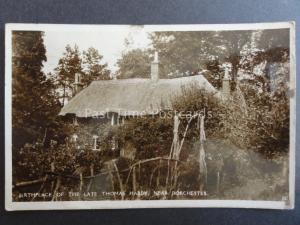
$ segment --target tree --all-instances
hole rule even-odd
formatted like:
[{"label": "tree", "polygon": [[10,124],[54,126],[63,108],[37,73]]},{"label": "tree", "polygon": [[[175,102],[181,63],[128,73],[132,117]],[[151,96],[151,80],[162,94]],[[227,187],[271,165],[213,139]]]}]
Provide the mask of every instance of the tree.
[{"label": "tree", "polygon": [[12,36],[13,45],[12,46],[13,51],[12,62],[12,74],[13,78],[12,91],[12,104],[13,132],[13,138],[14,148],[22,147],[25,143],[32,142],[39,138],[45,139],[50,130],[56,126],[54,120],[60,109],[60,104],[56,97],[53,83],[42,71],[43,63],[46,59],[46,50],[43,43],[43,32],[15,31]]},{"label": "tree", "polygon": [[[213,40],[217,46],[222,50],[218,53],[220,58],[222,58],[224,62],[225,61],[230,62],[232,67],[231,70],[231,76],[233,81],[235,82],[237,78],[237,73],[241,66],[241,61],[242,51],[244,51],[246,46],[251,43],[252,31],[219,31]],[[252,46],[247,46],[250,47]]]},{"label": "tree", "polygon": [[[264,30],[261,35],[260,39],[258,42],[258,46],[261,50],[256,54],[255,61],[255,65],[259,65],[261,63],[265,62],[265,67],[263,71],[264,75],[264,81],[266,84],[266,90],[271,91],[270,83],[276,79],[276,72],[282,70],[278,67],[284,68],[284,64],[288,63],[289,59],[289,29],[283,29],[281,30]],[[289,74],[280,74],[288,80]],[[273,69],[275,65],[277,68]]]},{"label": "tree", "polygon": [[151,60],[149,52],[146,50],[137,49],[133,49],[125,53],[123,53],[121,58],[117,60],[117,65],[119,68],[117,72],[117,77],[121,79],[136,78],[136,77],[143,78],[149,78],[150,76],[150,70]]},{"label": "tree", "polygon": [[78,73],[83,74],[81,54],[77,45],[75,45],[73,49],[70,45],[67,45],[63,54],[63,57],[59,59],[58,65],[55,69],[56,76],[57,76],[56,80],[59,87],[61,87],[62,91],[62,96],[61,96],[63,104],[66,98],[71,98],[72,94],[73,85],[75,77],[75,73]]},{"label": "tree", "polygon": [[230,62],[232,66],[232,84],[235,82],[238,70],[241,66],[241,55],[247,45],[251,43],[252,31],[196,31],[188,31],[186,32],[153,32],[150,36],[154,50],[159,52],[161,65],[162,76],[166,77],[178,73],[184,76],[198,73],[198,71],[206,68],[212,72],[207,76],[213,83],[214,86],[218,88],[221,81],[221,70],[212,65],[216,63],[220,65],[224,62]]},{"label": "tree", "polygon": [[87,51],[83,51],[83,67],[84,75],[82,81],[84,85],[88,85],[94,80],[106,80],[111,79],[110,76],[110,72],[107,68],[107,64],[105,63],[100,63],[103,58],[103,56],[99,54],[98,50],[92,47],[90,47]]},{"label": "tree", "polygon": [[[282,30],[265,30],[258,32],[253,42],[255,43],[254,50],[246,55],[247,57],[241,59],[242,69],[252,75],[252,82],[248,81],[240,85],[245,97],[248,110],[247,116],[237,108],[231,107],[227,108],[231,110],[226,118],[229,123],[225,122],[233,132],[228,132],[233,141],[240,140],[242,147],[252,149],[259,152],[269,158],[275,158],[288,152],[289,138],[289,98],[288,94],[289,74],[289,32],[286,28]],[[260,74],[254,73],[253,68],[259,65],[262,69]],[[239,132],[234,131],[233,124],[241,128]],[[273,88],[271,88],[271,82],[275,83]]]},{"label": "tree", "polygon": [[215,55],[218,50],[212,41],[212,39],[216,34],[216,32],[195,32],[189,31],[187,32],[155,32],[150,35],[150,39],[152,40],[152,44],[154,51],[158,51],[161,64],[161,76],[164,77],[173,76],[174,73],[178,73],[184,76],[187,74],[197,73],[200,69],[204,67],[207,60],[210,60],[213,55]]},{"label": "tree", "polygon": [[161,71],[162,77],[173,77],[193,75],[204,69],[208,70],[204,75],[216,88],[220,88],[221,84],[221,80],[223,72],[220,66],[225,62],[230,62],[232,65],[232,80],[231,85],[233,90],[238,70],[240,66],[241,53],[245,46],[249,41],[251,36],[251,32],[247,31],[236,32],[236,31],[221,32],[217,31],[203,31],[199,32],[191,31],[186,32],[154,32],[150,36],[154,50],[159,52],[161,65]]},{"label": "tree", "polygon": [[251,41],[245,49],[243,50],[242,55],[240,62],[240,68],[243,73],[251,74],[251,79],[248,80],[248,83],[252,85],[260,88],[261,91],[266,92],[271,92],[271,83],[274,78],[274,73],[282,70],[278,67],[283,67],[289,59],[289,29],[281,29],[279,30],[266,30],[256,31],[252,33]]}]

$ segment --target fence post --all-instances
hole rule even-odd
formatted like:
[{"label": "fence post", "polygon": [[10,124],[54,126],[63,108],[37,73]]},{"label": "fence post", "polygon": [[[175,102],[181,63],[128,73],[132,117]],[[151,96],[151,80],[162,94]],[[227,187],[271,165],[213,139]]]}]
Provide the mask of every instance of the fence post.
[{"label": "fence post", "polygon": [[82,196],[83,182],[83,175],[81,171],[80,173],[80,185],[79,189],[80,193],[80,200]]}]

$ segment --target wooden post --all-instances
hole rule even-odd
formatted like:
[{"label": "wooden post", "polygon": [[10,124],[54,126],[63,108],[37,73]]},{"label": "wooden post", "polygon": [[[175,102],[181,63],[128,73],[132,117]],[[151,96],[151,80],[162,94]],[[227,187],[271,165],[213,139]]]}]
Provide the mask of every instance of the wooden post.
[{"label": "wooden post", "polygon": [[[55,162],[51,162],[50,167],[51,172],[54,173],[55,171]],[[54,181],[52,181],[51,184],[51,192],[54,188]]]},{"label": "wooden post", "polygon": [[[112,161],[114,167],[116,172],[119,183],[121,193],[122,192],[124,191],[122,180],[117,166],[115,162],[116,161]],[[123,194],[122,193],[121,197],[123,201],[125,196]]]},{"label": "wooden post", "polygon": [[[46,181],[47,181],[48,176],[47,173],[43,179],[43,182],[38,192],[39,193],[41,193],[45,186]],[[31,199],[31,201],[35,201],[33,200],[38,196],[36,195]],[[45,201],[45,196],[43,197],[44,199]]]},{"label": "wooden post", "polygon": [[[136,170],[135,165],[132,169],[132,180],[133,192],[136,192],[137,188],[136,183]],[[137,199],[139,199],[139,195],[138,194]]]},{"label": "wooden post", "polygon": [[55,189],[53,193],[52,200],[52,201],[57,200],[57,193],[59,189],[61,182],[61,178],[59,175],[57,178]]},{"label": "wooden post", "polygon": [[[108,165],[107,163],[107,168],[108,172],[111,182],[112,187],[112,191],[114,191],[114,185],[115,187],[114,183],[114,179],[113,175],[111,171],[112,171],[112,166],[110,162]],[[116,195],[112,195],[114,196],[114,200],[116,200]]]},{"label": "wooden post", "polygon": [[217,175],[217,194],[219,195],[220,181],[220,173],[218,170]]},{"label": "wooden post", "polygon": [[160,170],[162,162],[161,158],[159,161],[159,163],[158,172],[156,182],[156,186],[159,187],[160,185]]},{"label": "wooden post", "polygon": [[80,188],[79,186],[80,198],[79,196],[80,200],[82,196],[83,184],[83,174],[84,173],[80,172]]},{"label": "wooden post", "polygon": [[94,166],[93,162],[90,166],[90,175],[93,176],[94,176]]},{"label": "wooden post", "polygon": [[[90,166],[90,176],[93,177],[94,175],[94,166],[93,162]],[[94,178],[91,178],[88,185],[87,190],[87,192],[89,192]]]}]

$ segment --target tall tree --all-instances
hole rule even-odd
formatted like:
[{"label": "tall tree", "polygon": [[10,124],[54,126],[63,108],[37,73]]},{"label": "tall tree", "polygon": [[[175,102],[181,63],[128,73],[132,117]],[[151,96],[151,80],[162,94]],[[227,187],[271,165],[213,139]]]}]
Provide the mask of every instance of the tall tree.
[{"label": "tall tree", "polygon": [[42,72],[43,62],[46,61],[46,50],[43,41],[43,33],[38,31],[14,31],[12,35],[12,74],[13,78],[12,89],[12,109],[13,131],[13,139],[14,147],[20,147],[28,142],[32,142],[39,138],[44,138],[51,127],[55,126],[54,120],[60,109],[60,105],[55,95],[54,86],[51,80]]},{"label": "tall tree", "polygon": [[160,77],[166,78],[191,75],[196,73],[202,69],[212,69],[210,77],[218,87],[221,78],[220,71],[213,78],[216,68],[211,66],[216,63],[221,64],[224,62],[230,62],[232,65],[232,72],[233,80],[236,78],[237,72],[241,65],[241,54],[245,47],[251,40],[252,31],[242,31],[238,32],[234,31],[226,31],[222,32],[214,31],[198,31],[176,32],[171,32],[154,32],[149,34],[152,44],[152,48],[145,50],[141,50],[135,49],[127,52],[118,63],[120,69],[118,72],[120,77],[127,73],[126,78],[136,76],[143,77],[141,74],[150,69],[149,67],[150,63],[149,56],[156,51],[159,53],[160,69]]},{"label": "tall tree", "polygon": [[261,90],[268,93],[271,89],[270,83],[278,76],[275,74],[281,71],[281,78],[286,77],[287,80],[286,74],[282,74],[283,69],[284,70],[289,59],[289,29],[275,29],[273,30],[264,30],[253,32],[251,43],[251,48],[248,47],[248,51],[244,51],[241,60],[241,69],[245,72],[252,75],[252,80],[255,80],[254,85],[260,87]]},{"label": "tall tree", "polygon": [[56,79],[58,84],[61,88],[62,92],[62,96],[61,97],[64,105],[65,98],[69,98],[73,95],[72,94],[73,85],[75,77],[75,73],[79,73],[82,74],[83,72],[82,65],[82,61],[81,54],[77,45],[76,44],[73,48],[69,45],[67,45],[63,54],[62,58],[59,59],[58,65],[55,69],[56,75],[57,75],[57,79]]},{"label": "tall tree", "polygon": [[221,77],[219,72],[214,75],[216,68],[210,66],[217,62],[221,64],[224,62],[230,62],[232,65],[232,80],[234,81],[236,78],[238,70],[241,66],[241,54],[245,47],[250,42],[252,31],[193,31],[188,31],[186,32],[153,32],[150,36],[154,50],[159,52],[163,76],[167,76],[173,73],[180,73],[182,77],[188,74],[193,74],[202,69],[213,69],[209,77],[211,78],[218,87]]},{"label": "tall tree", "polygon": [[266,66],[264,72],[267,79],[271,79],[271,74],[272,72],[270,66],[274,63],[281,63],[285,62],[290,59],[289,58],[289,29],[276,29],[272,30],[264,30],[261,34],[260,39],[256,42],[258,42],[258,46],[260,51],[256,54],[256,64],[263,62],[261,61],[266,61]]},{"label": "tall tree", "polygon": [[107,64],[101,62],[103,58],[102,54],[101,56],[98,50],[92,47],[90,47],[87,51],[83,51],[83,67],[84,75],[82,81],[84,85],[88,85],[94,80],[106,80],[110,79],[110,72],[107,68]]},{"label": "tall tree", "polygon": [[213,38],[214,43],[218,46],[220,50],[218,54],[220,58],[224,61],[226,61],[230,62],[232,66],[231,71],[232,80],[235,81],[237,77],[238,71],[241,67],[241,63],[242,51],[246,48],[249,43],[251,43],[252,31],[221,31],[216,33],[218,34]]},{"label": "tall tree", "polygon": [[205,62],[215,55],[218,50],[217,46],[215,46],[211,39],[216,35],[216,32],[195,32],[191,31],[187,32],[155,32],[150,35],[154,51],[158,51],[161,64],[161,75],[166,78],[174,73],[179,73],[183,76],[187,73],[191,73],[196,72],[200,69],[205,67]]}]

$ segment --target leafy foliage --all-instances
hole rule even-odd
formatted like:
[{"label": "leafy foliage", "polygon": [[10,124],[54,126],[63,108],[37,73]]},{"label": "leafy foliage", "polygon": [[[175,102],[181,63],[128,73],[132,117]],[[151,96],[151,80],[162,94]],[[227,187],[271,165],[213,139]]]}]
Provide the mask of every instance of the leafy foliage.
[{"label": "leafy foliage", "polygon": [[52,82],[42,71],[43,63],[46,59],[45,55],[46,51],[43,42],[43,32],[15,31],[13,34],[13,61],[12,74],[13,78],[12,91],[13,98],[12,99],[13,105],[12,109],[13,129],[13,138],[14,148],[18,148],[22,146],[27,142],[31,143],[39,138],[49,140],[47,134],[52,132],[58,126],[56,117],[60,109],[60,104],[56,97],[55,91],[55,87]]},{"label": "leafy foliage", "polygon": [[155,32],[150,36],[154,50],[159,52],[159,54],[161,65],[161,73],[162,77],[167,77],[175,73],[195,73],[202,68],[206,60],[208,60],[213,51],[218,49],[213,47],[213,43],[209,40],[217,33],[215,32]]},{"label": "leafy foliage", "polygon": [[89,85],[93,80],[105,80],[110,79],[110,72],[107,68],[107,64],[101,62],[103,56],[99,53],[97,49],[90,47],[88,50],[81,53],[77,45],[76,44],[73,48],[69,45],[67,45],[63,54],[62,58],[59,59],[58,65],[55,69],[55,79],[59,92],[62,92],[61,97],[63,104],[64,104],[66,98],[71,98],[73,94],[73,84],[75,80],[75,74],[77,73],[81,74],[82,79],[81,80],[83,86],[85,87]]},{"label": "leafy foliage", "polygon": [[84,71],[83,69],[84,75],[82,81],[86,87],[88,85],[94,80],[106,80],[111,79],[110,76],[110,72],[107,68],[107,64],[105,62],[104,65],[101,61],[103,58],[102,54],[101,56],[98,50],[92,47],[90,47],[87,51],[83,51],[83,63]]},{"label": "leafy foliage", "polygon": [[[172,103],[173,107],[173,111],[162,111],[157,115],[138,118],[128,119],[123,127],[121,127],[118,133],[121,143],[125,143],[125,140],[130,139],[136,147],[138,152],[138,159],[142,159],[160,156],[168,156],[173,138],[173,118],[176,113],[181,119],[181,124],[179,128],[179,135],[182,139],[189,118],[198,113],[206,116],[206,123],[205,125],[207,134],[216,137],[222,136],[222,111],[224,107],[214,95],[208,93],[195,84],[187,87],[183,86],[182,89],[182,95],[174,96]],[[188,142],[195,142],[199,136],[199,128],[197,128],[198,119],[194,119],[191,124],[187,136]],[[188,145],[187,143],[186,150]]]},{"label": "leafy foliage", "polygon": [[122,56],[117,62],[118,69],[117,74],[118,79],[122,79],[135,78],[137,77],[142,78],[150,78],[150,66],[151,60],[148,51],[139,49],[134,49],[122,54]]},{"label": "leafy foliage", "polygon": [[82,63],[81,54],[77,45],[75,45],[73,49],[70,45],[67,45],[63,54],[63,57],[59,59],[58,65],[55,69],[56,80],[57,86],[62,88],[62,96],[63,106],[64,104],[65,98],[71,98],[72,96],[73,85],[75,77],[75,73],[79,73],[82,74]]},{"label": "leafy foliage", "polygon": [[143,159],[168,155],[172,141],[172,126],[173,126],[171,118],[161,118],[149,116],[149,117],[129,119],[124,126],[118,132],[121,143],[125,145],[126,141],[131,141],[137,149],[137,159]]},{"label": "leafy foliage", "polygon": [[280,155],[286,154],[288,152],[289,140],[289,102],[288,89],[286,84],[280,83],[276,91],[272,92],[263,92],[258,94],[255,89],[252,89],[248,86],[242,88],[247,97],[247,115],[241,107],[240,103],[233,100],[230,103],[231,106],[227,108],[225,124],[227,137],[228,137],[239,146],[259,152],[270,159]]},{"label": "leafy foliage", "polygon": [[205,71],[203,75],[205,76],[205,77],[215,88],[220,89],[222,88],[222,85],[223,71],[222,71],[220,62],[218,59],[215,59],[208,61],[205,63],[207,71]]}]

